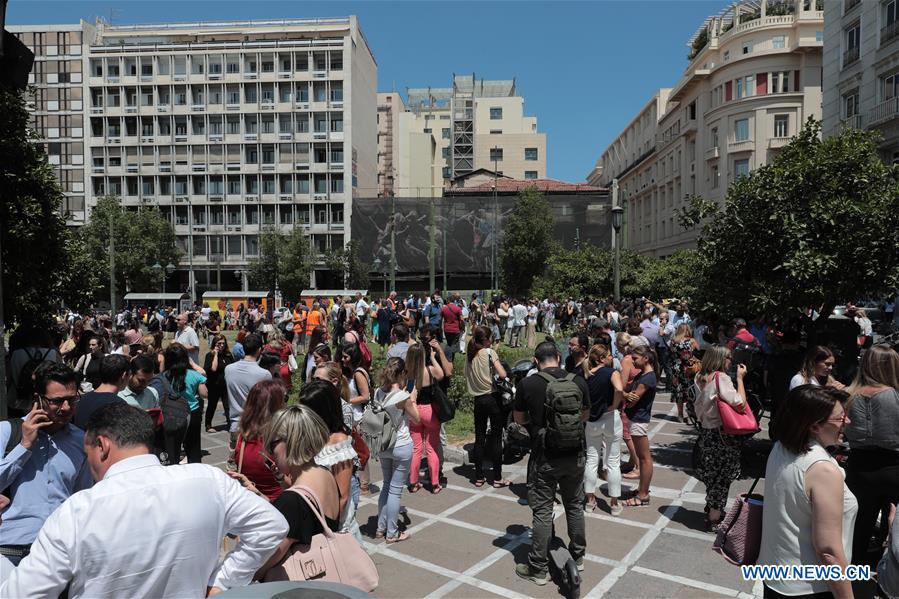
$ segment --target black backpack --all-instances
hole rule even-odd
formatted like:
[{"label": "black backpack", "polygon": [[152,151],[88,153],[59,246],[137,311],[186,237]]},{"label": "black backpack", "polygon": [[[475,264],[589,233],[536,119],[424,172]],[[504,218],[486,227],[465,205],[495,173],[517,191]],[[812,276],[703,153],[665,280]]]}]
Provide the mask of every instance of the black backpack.
[{"label": "black backpack", "polygon": [[159,403],[163,418],[163,423],[162,427],[167,434],[178,434],[182,431],[186,433],[190,418],[190,409],[187,400],[180,394],[175,391],[167,377],[162,373],[153,378],[159,381],[159,384],[155,386],[159,394]]},{"label": "black backpack", "polygon": [[19,403],[23,404],[32,398],[35,390],[34,383],[34,373],[43,363],[48,361],[47,357],[54,349],[48,349],[40,356],[40,349],[34,354],[26,348],[22,349],[28,354],[28,359],[17,375],[16,384],[16,393]]},{"label": "black backpack", "polygon": [[545,436],[544,440],[546,448],[565,451],[582,450],[585,446],[585,428],[581,419],[581,415],[583,407],[583,392],[575,381],[575,374],[569,373],[563,378],[557,378],[543,371],[536,373],[547,382],[546,395],[544,402]]}]

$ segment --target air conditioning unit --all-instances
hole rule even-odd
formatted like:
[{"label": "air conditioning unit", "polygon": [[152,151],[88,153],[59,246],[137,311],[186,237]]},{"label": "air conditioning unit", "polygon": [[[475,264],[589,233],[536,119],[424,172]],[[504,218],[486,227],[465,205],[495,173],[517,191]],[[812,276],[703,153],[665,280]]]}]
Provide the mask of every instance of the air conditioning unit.
[{"label": "air conditioning unit", "polygon": [[274,110],[275,106],[274,107],[274,103],[264,103],[259,107],[263,110]]},{"label": "air conditioning unit", "polygon": [[210,196],[209,197],[209,201],[212,202],[222,202],[225,198],[221,195],[212,195]]},{"label": "air conditioning unit", "polygon": [[288,79],[292,76],[290,72],[279,72],[278,74],[278,78],[284,79]]},{"label": "air conditioning unit", "polygon": [[310,106],[308,102],[297,102],[296,104],[296,108],[300,109],[304,109],[308,110]]},{"label": "air conditioning unit", "polygon": [[166,105],[161,105],[157,106],[157,111],[161,113],[167,112],[169,111],[169,107]]},{"label": "air conditioning unit", "polygon": [[184,203],[188,202],[188,196],[184,195],[180,195],[175,197],[175,202],[178,203]]},{"label": "air conditioning unit", "polygon": [[210,134],[209,139],[211,141],[222,141],[224,137],[220,134]]},{"label": "air conditioning unit", "polygon": [[121,142],[121,138],[119,137],[112,137],[108,138],[108,143],[111,144],[120,144]]},{"label": "air conditioning unit", "polygon": [[141,142],[144,143],[153,143],[155,137],[151,136],[141,136]]},{"label": "air conditioning unit", "polygon": [[292,196],[288,194],[281,194],[278,198],[282,201],[288,201],[292,200]]},{"label": "air conditioning unit", "polygon": [[328,194],[324,193],[324,194],[320,193],[317,193],[313,194],[313,199],[316,200],[327,200],[328,198]]},{"label": "air conditioning unit", "polygon": [[255,134],[245,134],[243,138],[247,141],[256,141],[259,135]]},{"label": "air conditioning unit", "polygon": [[258,203],[259,199],[258,195],[252,194],[251,195],[247,195],[245,196],[245,200],[249,202],[253,202],[254,201]]},{"label": "air conditioning unit", "polygon": [[206,226],[204,225],[194,225],[193,227],[193,231],[198,232],[205,232],[206,230]]}]

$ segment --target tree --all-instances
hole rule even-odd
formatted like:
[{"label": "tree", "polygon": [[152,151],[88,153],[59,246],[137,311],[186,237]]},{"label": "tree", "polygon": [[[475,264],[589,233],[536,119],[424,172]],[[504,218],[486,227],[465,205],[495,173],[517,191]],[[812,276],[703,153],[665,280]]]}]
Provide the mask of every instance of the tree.
[{"label": "tree", "polygon": [[514,210],[504,224],[499,257],[503,289],[513,295],[527,294],[534,278],[542,273],[549,257],[556,247],[553,235],[554,220],[552,210],[544,195],[533,188],[527,188],[521,192]]},{"label": "tree", "polygon": [[341,273],[345,289],[367,289],[370,283],[370,276],[371,264],[363,261],[359,254],[360,243],[356,240],[352,240],[343,247],[333,251],[326,255],[325,264],[330,270]]},{"label": "tree", "polygon": [[158,291],[164,281],[165,273],[151,268],[157,263],[164,266],[170,263],[177,264],[182,255],[175,245],[175,235],[173,226],[156,207],[135,209],[122,207],[120,199],[111,195],[99,199],[91,212],[90,222],[83,228],[84,239],[98,271],[106,274],[102,279],[108,291],[108,273],[110,226],[111,221],[115,243],[115,263],[116,287],[120,292],[141,291]]},{"label": "tree", "polygon": [[695,199],[692,210],[682,212],[682,225],[695,225],[707,216],[698,244],[700,276],[697,294],[705,305],[724,314],[741,315],[760,312],[785,313],[823,305],[822,315],[829,316],[834,305],[866,296],[878,296],[895,290],[899,281],[899,168],[882,164],[877,153],[878,134],[849,128],[836,136],[821,140],[819,122],[810,119],[801,132],[782,150],[772,163],[731,184],[723,207],[711,209],[709,203]]},{"label": "tree", "polygon": [[63,193],[53,169],[48,163],[43,147],[36,143],[33,133],[28,130],[28,113],[23,92],[0,90],[0,183],[3,198],[0,202],[0,247],[2,251],[3,302],[6,322],[41,325],[50,323],[56,307],[65,303],[77,309],[85,309],[96,291],[98,273],[88,267],[81,261],[85,254],[81,237],[68,229],[62,210]]},{"label": "tree", "polygon": [[644,295],[653,299],[674,298],[693,298],[697,291],[697,279],[699,271],[699,256],[696,250],[681,250],[664,258],[647,258],[641,269],[637,274],[636,286],[640,289],[639,295]]},{"label": "tree", "polygon": [[[589,243],[584,243],[580,250],[569,250],[559,247],[548,257],[544,274],[534,280],[532,289],[535,296],[561,298],[610,297],[614,289],[614,255],[611,250],[599,248]],[[642,274],[649,266],[652,259],[628,250],[621,250],[620,272],[621,288],[623,296],[634,297],[645,294],[641,281]]]},{"label": "tree", "polygon": [[251,285],[270,291],[279,289],[284,297],[298,299],[302,291],[309,286],[313,262],[313,255],[309,237],[300,229],[294,229],[289,233],[284,233],[274,228],[269,228],[260,235],[258,257],[248,263],[248,276]]}]

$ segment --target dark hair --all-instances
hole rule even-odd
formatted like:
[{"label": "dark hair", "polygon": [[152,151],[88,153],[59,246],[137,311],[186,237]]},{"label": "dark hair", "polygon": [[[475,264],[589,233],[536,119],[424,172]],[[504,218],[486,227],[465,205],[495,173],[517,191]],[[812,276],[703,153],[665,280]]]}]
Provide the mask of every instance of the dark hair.
[{"label": "dark hair", "polygon": [[781,404],[777,418],[777,440],[787,449],[796,454],[806,453],[810,448],[811,426],[825,421],[831,414],[836,403],[845,403],[849,397],[847,393],[831,387],[823,387],[815,385],[801,385],[790,391],[787,397]]},{"label": "dark hair", "polygon": [[829,358],[834,357],[832,350],[825,346],[818,345],[810,348],[806,354],[801,370],[801,373],[805,382],[810,382],[814,376],[815,368],[818,363],[826,361]]},{"label": "dark hair", "polygon": [[327,330],[325,326],[321,325],[316,325],[313,329],[310,335],[309,340],[309,347],[314,348],[323,343]]},{"label": "dark hair", "polygon": [[537,345],[534,352],[534,358],[538,364],[553,360],[558,360],[560,357],[559,351],[554,342],[544,341]]},{"label": "dark hair", "polygon": [[93,411],[86,424],[85,437],[92,440],[99,436],[107,437],[119,447],[129,447],[142,446],[147,448],[148,452],[154,447],[155,430],[153,421],[146,411],[123,402],[119,401],[100,407]]},{"label": "dark hair", "polygon": [[179,343],[171,343],[165,350],[163,354],[165,375],[172,386],[174,391],[179,393],[184,391],[186,387],[185,379],[187,371],[189,367],[189,356],[184,346]]},{"label": "dark hair", "polygon": [[398,341],[407,341],[409,338],[409,329],[405,324],[399,323],[394,325],[392,329],[392,333]]},{"label": "dark hair", "polygon": [[35,369],[33,374],[35,381],[34,388],[37,393],[42,395],[46,393],[49,382],[55,382],[64,386],[75,385],[77,386],[78,378],[76,371],[66,364],[53,362],[44,362]]},{"label": "dark hair", "polygon": [[129,361],[126,356],[119,354],[110,354],[103,357],[100,363],[99,377],[102,384],[118,384],[123,375],[129,371]]},{"label": "dark hair", "polygon": [[585,353],[589,350],[590,347],[588,335],[582,332],[578,332],[571,334],[569,338],[576,338],[578,342],[578,345],[584,349]]},{"label": "dark hair", "polygon": [[360,348],[354,343],[348,342],[344,342],[341,346],[341,352],[343,356],[347,356],[349,358],[350,366],[353,371],[357,368],[361,366],[362,360],[362,356]]},{"label": "dark hair", "polygon": [[285,406],[286,390],[281,382],[274,380],[262,380],[253,385],[249,392],[240,418],[239,429],[245,441],[251,441],[262,437],[271,420],[273,414]]},{"label": "dark hair", "polygon": [[467,346],[466,355],[468,362],[472,362],[479,351],[489,346],[490,344],[492,334],[490,329],[484,326],[478,326],[473,329],[472,334]]},{"label": "dark hair", "polygon": [[346,432],[342,414],[341,400],[338,388],[328,380],[314,379],[303,386],[298,397],[299,403],[309,407],[322,418],[330,433],[341,432]]},{"label": "dark hair", "polygon": [[394,384],[405,385],[406,381],[406,372],[405,361],[399,357],[391,357],[386,362],[380,373],[379,381],[381,389],[387,391]]},{"label": "dark hair", "polygon": [[261,355],[258,360],[258,366],[266,370],[271,370],[272,367],[281,365],[280,357],[276,354],[268,352]]},{"label": "dark hair", "polygon": [[427,322],[422,322],[419,328],[419,335],[425,335],[425,334],[429,337],[436,337],[437,327],[432,326]]},{"label": "dark hair", "polygon": [[263,342],[261,336],[255,333],[247,334],[242,343],[246,355],[256,355],[263,346]]},{"label": "dark hair", "polygon": [[732,321],[732,325],[734,329],[739,330],[747,327],[747,323],[745,319],[741,318],[736,318]]},{"label": "dark hair", "polygon": [[313,348],[311,352],[312,356],[317,356],[326,358],[326,361],[331,361],[332,355],[331,350],[329,346],[323,343],[322,343]]},{"label": "dark hair", "polygon": [[141,354],[132,359],[129,366],[130,373],[133,374],[140,372],[155,373],[156,361],[150,357],[144,354]]},{"label": "dark hair", "polygon": [[654,371],[658,376],[658,360],[655,351],[648,346],[641,345],[634,348],[631,352],[632,356],[636,355],[647,359]]},{"label": "dark hair", "polygon": [[606,332],[598,332],[594,337],[594,344],[598,344],[603,345],[609,348],[613,348],[612,339],[610,334]]}]

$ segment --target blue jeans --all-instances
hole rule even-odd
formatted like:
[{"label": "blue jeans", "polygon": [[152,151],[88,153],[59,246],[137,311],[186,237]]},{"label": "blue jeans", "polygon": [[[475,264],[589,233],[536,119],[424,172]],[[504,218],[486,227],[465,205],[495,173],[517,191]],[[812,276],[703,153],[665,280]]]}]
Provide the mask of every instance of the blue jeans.
[{"label": "blue jeans", "polygon": [[361,545],[363,541],[360,529],[356,518],[356,514],[360,499],[360,489],[358,476],[355,473],[351,478],[350,497],[347,509],[346,520],[343,526],[342,531],[350,532],[353,536]]},{"label": "blue jeans", "polygon": [[383,480],[378,502],[379,513],[377,530],[384,531],[389,539],[398,536],[397,520],[399,513],[402,492],[407,482],[413,449],[412,442],[399,447],[395,447],[392,451],[382,452],[379,456],[383,474]]}]

